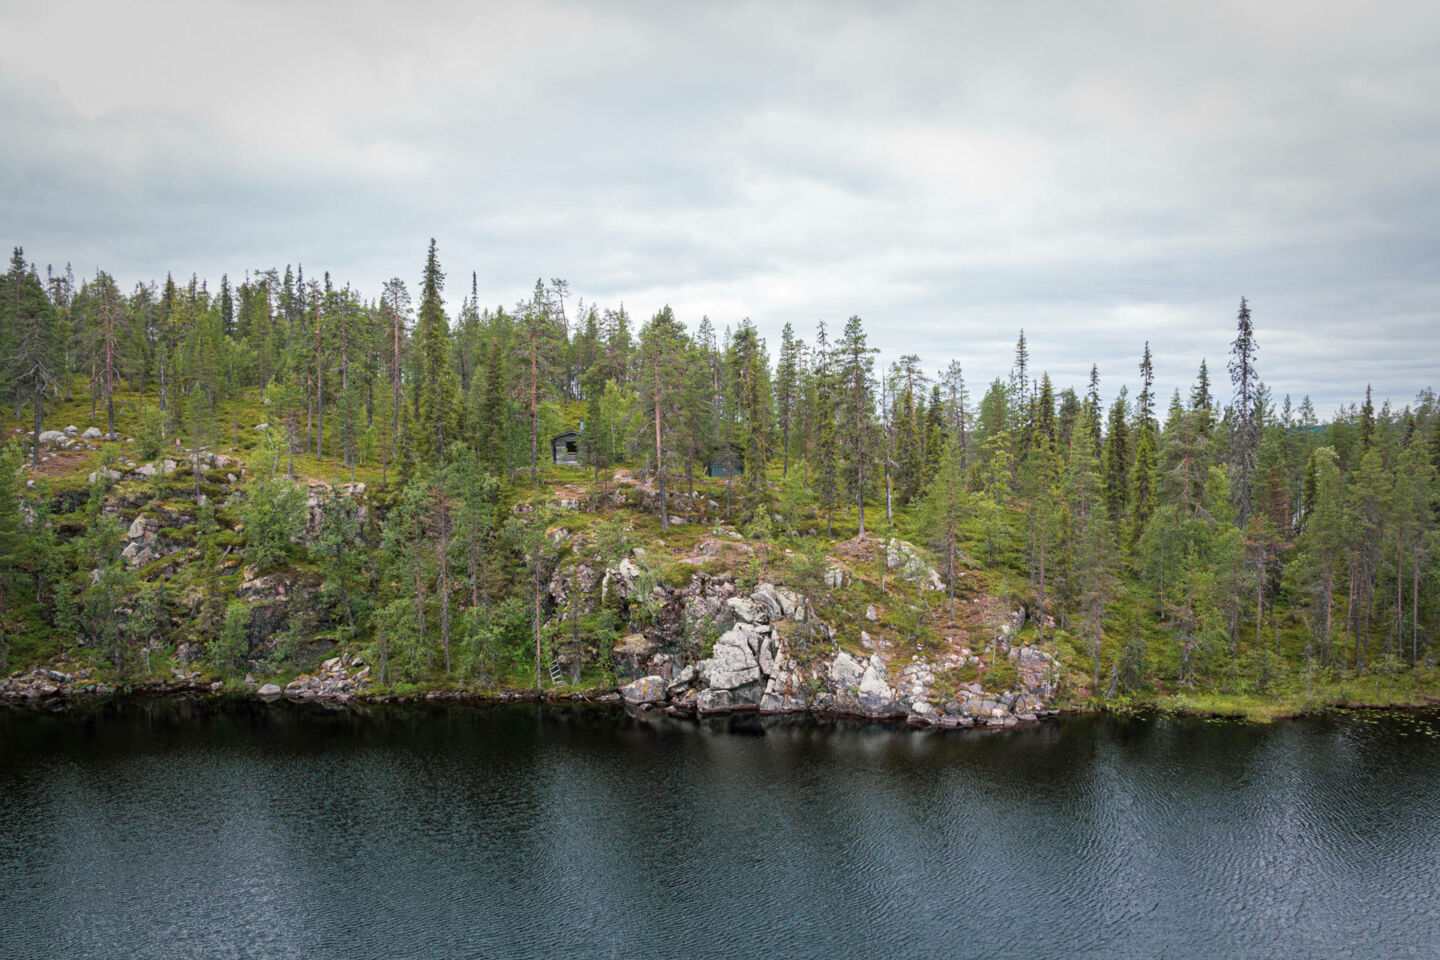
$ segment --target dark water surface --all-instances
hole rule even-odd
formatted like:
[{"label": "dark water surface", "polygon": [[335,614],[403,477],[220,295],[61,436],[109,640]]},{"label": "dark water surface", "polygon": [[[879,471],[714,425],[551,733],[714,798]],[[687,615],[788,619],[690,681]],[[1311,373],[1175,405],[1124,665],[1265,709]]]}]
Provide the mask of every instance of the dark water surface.
[{"label": "dark water surface", "polygon": [[333,711],[297,705],[134,703],[60,717],[0,708],[0,957],[1296,957],[1440,958],[1440,716],[1420,714],[1253,725],[1173,719],[1076,719],[1009,732],[924,732],[819,722],[726,721],[707,726],[628,717],[616,710],[513,707]]}]

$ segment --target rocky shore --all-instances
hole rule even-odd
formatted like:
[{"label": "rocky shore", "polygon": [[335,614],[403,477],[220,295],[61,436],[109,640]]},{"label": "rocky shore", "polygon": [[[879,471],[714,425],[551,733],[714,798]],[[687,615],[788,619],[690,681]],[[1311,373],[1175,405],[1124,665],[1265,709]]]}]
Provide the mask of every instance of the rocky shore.
[{"label": "rocky shore", "polygon": [[[1059,669],[1045,651],[1007,643],[1021,622],[1017,611],[989,639],[991,657],[1005,656],[1014,666],[1015,685],[1006,689],[987,689],[982,678],[948,683],[944,678],[978,674],[984,659],[962,643],[949,644],[940,655],[899,657],[883,642],[859,630],[863,654],[842,648],[839,629],[817,617],[811,601],[789,587],[764,581],[747,594],[738,590],[735,576],[695,573],[686,586],[676,588],[648,579],[639,559],[627,558],[601,571],[583,564],[553,578],[549,587],[556,601],[564,601],[570,590],[602,581],[600,593],[622,603],[646,602],[659,611],[648,631],[628,635],[611,651],[619,684],[614,688],[552,687],[542,691],[499,691],[441,687],[399,697],[376,684],[374,667],[355,653],[341,653],[282,686],[245,677],[244,685],[226,684],[191,669],[131,679],[128,691],[143,694],[234,694],[340,703],[369,703],[400,699],[613,701],[634,709],[702,717],[744,712],[865,717],[939,727],[1012,726],[1050,716]],[[0,680],[0,700],[43,704],[116,692],[112,686],[95,680],[92,669],[63,663],[25,670]],[[684,639],[702,629],[719,632],[705,657],[687,658]],[[914,577],[929,580],[930,570],[913,570]],[[910,561],[903,556],[894,563],[903,572]]]}]

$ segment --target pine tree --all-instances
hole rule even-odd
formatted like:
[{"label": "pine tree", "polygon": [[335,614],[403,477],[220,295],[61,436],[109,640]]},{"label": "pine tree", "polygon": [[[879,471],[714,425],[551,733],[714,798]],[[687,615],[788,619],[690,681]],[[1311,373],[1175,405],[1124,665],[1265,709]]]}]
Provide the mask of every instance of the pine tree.
[{"label": "pine tree", "polygon": [[[936,438],[941,447],[937,452],[937,470],[927,486],[922,510],[931,545],[941,557],[947,585],[948,616],[952,621],[955,617],[954,602],[956,580],[960,575],[959,565],[961,558],[959,546],[962,533],[962,524],[966,516],[965,468],[962,449],[956,439],[943,440],[943,434]],[[932,411],[940,408],[937,402],[932,404]],[[933,389],[938,399],[939,388],[938,384]]]},{"label": "pine tree", "polygon": [[969,395],[965,383],[962,366],[959,361],[952,360],[943,375],[942,380],[944,388],[946,410],[950,421],[950,431],[959,444],[962,457],[968,465],[969,459],[968,443],[969,417],[968,407]]},{"label": "pine tree", "polygon": [[826,537],[833,536],[833,515],[839,501],[840,474],[839,470],[840,452],[839,432],[837,426],[837,397],[833,361],[824,322],[818,324],[816,338],[816,359],[812,374],[814,385],[813,411],[810,418],[816,424],[815,459],[817,492],[820,506],[826,512]]},{"label": "pine tree", "polygon": [[845,438],[855,478],[854,490],[858,514],[858,536],[864,538],[865,465],[869,455],[870,427],[873,411],[873,355],[879,351],[868,347],[862,322],[858,316],[848,318],[841,340],[836,343],[836,353],[839,360],[838,379],[846,395]]},{"label": "pine tree", "polygon": [[679,367],[688,341],[683,328],[668,305],[653,317],[641,332],[640,347],[642,374],[638,382],[648,420],[647,428],[653,432],[653,450],[660,503],[661,529],[669,530],[666,454],[667,439],[676,411],[676,384],[681,382]]},{"label": "pine tree", "polygon": [[539,405],[543,395],[548,393],[548,379],[554,342],[556,337],[549,296],[542,282],[538,278],[531,299],[517,310],[518,331],[520,335],[519,349],[522,355],[522,373],[519,385],[525,392],[524,401],[528,417],[530,441],[530,470],[532,483],[538,482],[539,447],[538,442]]},{"label": "pine tree", "polygon": [[384,418],[387,427],[382,438],[382,483],[386,482],[389,463],[397,446],[402,417],[402,386],[405,367],[404,347],[407,341],[410,300],[404,281],[397,277],[385,282],[380,304],[381,312],[387,335],[388,377],[391,389],[391,403],[388,407],[388,416]]}]

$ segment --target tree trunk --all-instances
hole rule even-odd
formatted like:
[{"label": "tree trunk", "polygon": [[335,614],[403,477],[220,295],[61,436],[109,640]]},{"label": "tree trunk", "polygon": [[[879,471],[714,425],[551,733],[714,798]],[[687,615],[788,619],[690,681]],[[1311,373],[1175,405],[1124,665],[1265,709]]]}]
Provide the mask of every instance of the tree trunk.
[{"label": "tree trunk", "polygon": [[33,424],[32,437],[32,468],[38,471],[40,464],[40,445],[39,436],[41,432],[42,424],[41,397],[42,392],[36,380],[36,385],[32,391]]},{"label": "tree trunk", "polygon": [[537,421],[538,413],[538,362],[536,336],[532,326],[530,354],[531,364],[530,406],[531,460],[531,475],[532,483],[538,482],[538,438],[537,433],[538,425]]},{"label": "tree trunk", "polygon": [[541,594],[540,590],[541,578],[539,561],[538,557],[534,560],[535,568],[532,576],[533,586],[533,631],[535,648],[536,678],[536,692],[540,692],[542,688],[542,656],[541,633]]},{"label": "tree trunk", "polygon": [[653,407],[654,419],[655,444],[661,523],[662,530],[668,530],[668,518],[667,499],[661,427],[661,382],[657,356],[653,365],[654,395]]},{"label": "tree trunk", "polygon": [[445,671],[448,676],[451,672],[451,647],[450,600],[448,579],[449,567],[448,538],[449,530],[448,511],[442,499],[439,508],[440,518],[439,545],[440,583],[439,581],[442,642],[445,658]]}]

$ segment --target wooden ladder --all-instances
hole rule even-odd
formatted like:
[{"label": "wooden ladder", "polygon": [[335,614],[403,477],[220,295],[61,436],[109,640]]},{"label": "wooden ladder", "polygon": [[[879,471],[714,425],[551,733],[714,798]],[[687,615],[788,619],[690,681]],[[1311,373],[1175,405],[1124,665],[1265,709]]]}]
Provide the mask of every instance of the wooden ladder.
[{"label": "wooden ladder", "polygon": [[563,675],[555,659],[551,656],[548,660],[548,665],[549,673],[553,686],[558,686],[562,684],[563,679]]}]

